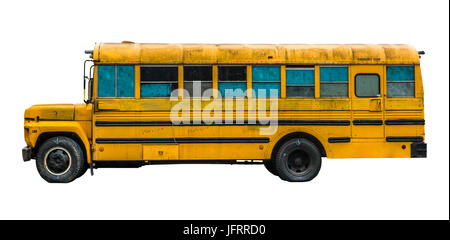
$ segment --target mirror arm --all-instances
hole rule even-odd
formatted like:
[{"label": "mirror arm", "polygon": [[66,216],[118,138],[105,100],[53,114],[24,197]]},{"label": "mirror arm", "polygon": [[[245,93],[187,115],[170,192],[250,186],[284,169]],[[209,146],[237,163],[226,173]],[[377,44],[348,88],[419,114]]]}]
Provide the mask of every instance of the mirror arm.
[{"label": "mirror arm", "polygon": [[89,98],[87,101],[86,98],[86,93],[85,95],[86,89],[86,79],[89,79],[90,75],[89,77],[86,77],[86,63],[89,62],[93,62],[92,58],[84,61],[83,76],[83,100],[86,104],[89,103]]}]

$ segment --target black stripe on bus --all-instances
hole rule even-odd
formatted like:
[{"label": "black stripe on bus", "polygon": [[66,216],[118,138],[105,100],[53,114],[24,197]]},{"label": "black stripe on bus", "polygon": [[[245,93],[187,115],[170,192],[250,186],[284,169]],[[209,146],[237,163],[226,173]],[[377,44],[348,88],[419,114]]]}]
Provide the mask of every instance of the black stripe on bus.
[{"label": "black stripe on bus", "polygon": [[406,136],[404,137],[386,137],[386,141],[389,142],[423,142],[423,137],[419,136],[418,137],[414,136],[415,137]]},{"label": "black stripe on bus", "polygon": [[350,138],[348,137],[331,137],[333,138],[328,138],[328,142],[331,143],[343,143],[350,142]]},{"label": "black stripe on bus", "polygon": [[400,119],[398,120],[385,120],[385,124],[388,125],[425,125],[425,120],[421,119],[420,120],[408,119]]},{"label": "black stripe on bus", "polygon": [[353,120],[353,125],[383,125],[383,124],[382,120]]},{"label": "black stripe on bus", "polygon": [[168,121],[96,121],[95,124],[97,126],[172,126],[172,122]]},{"label": "black stripe on bus", "polygon": [[[264,123],[265,124],[259,123],[250,123],[247,121],[240,123],[235,122],[233,123],[226,123],[220,124],[214,123],[210,124],[202,123],[195,123],[193,122],[188,124],[182,122],[179,124],[174,124],[170,121],[96,121],[95,124],[97,126],[228,126],[252,125],[265,126],[270,124],[270,122]],[[327,126],[349,126],[351,121],[345,120],[279,120],[277,125],[304,125]]]},{"label": "black stripe on bus", "polygon": [[350,121],[346,120],[279,120],[278,123],[280,125],[314,125],[333,126],[348,126],[350,125]]},{"label": "black stripe on bus", "polygon": [[267,143],[270,141],[269,138],[97,138],[95,143],[102,144],[126,144],[147,143]]}]

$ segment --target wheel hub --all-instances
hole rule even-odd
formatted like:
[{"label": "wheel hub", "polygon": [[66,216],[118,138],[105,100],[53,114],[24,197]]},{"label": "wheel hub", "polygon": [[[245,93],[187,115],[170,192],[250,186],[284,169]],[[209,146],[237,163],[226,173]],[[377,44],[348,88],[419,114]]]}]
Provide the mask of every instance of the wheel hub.
[{"label": "wheel hub", "polygon": [[45,159],[45,166],[47,170],[51,173],[55,175],[61,175],[67,172],[69,169],[71,165],[71,158],[69,153],[65,149],[58,147],[51,149],[47,152]]},{"label": "wheel hub", "polygon": [[298,150],[296,150],[289,154],[287,163],[289,171],[296,175],[300,175],[305,173],[308,169],[311,161],[309,155],[308,156],[305,152]]}]

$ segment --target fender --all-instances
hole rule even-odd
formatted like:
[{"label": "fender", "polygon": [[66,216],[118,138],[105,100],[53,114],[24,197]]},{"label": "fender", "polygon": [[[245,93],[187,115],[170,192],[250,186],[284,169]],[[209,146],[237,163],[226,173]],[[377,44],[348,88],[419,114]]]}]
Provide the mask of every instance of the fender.
[{"label": "fender", "polygon": [[276,135],[272,138],[271,139],[270,144],[265,153],[265,159],[271,159],[272,153],[277,143],[284,137],[290,134],[295,133],[305,133],[310,135],[316,138],[322,145],[324,149],[325,153],[326,153],[327,142],[327,138],[323,137],[319,132],[315,130],[311,127],[305,128],[294,126],[296,127],[291,127],[284,129],[281,131],[279,130]]},{"label": "fender", "polygon": [[55,132],[60,132],[73,133],[77,135],[80,139],[84,145],[87,154],[86,159],[88,163],[91,163],[91,152],[90,143],[86,133],[80,123],[81,122],[73,121],[31,121],[29,122],[25,122],[24,126],[26,130],[29,134],[29,145],[34,148],[38,139],[41,134]]}]

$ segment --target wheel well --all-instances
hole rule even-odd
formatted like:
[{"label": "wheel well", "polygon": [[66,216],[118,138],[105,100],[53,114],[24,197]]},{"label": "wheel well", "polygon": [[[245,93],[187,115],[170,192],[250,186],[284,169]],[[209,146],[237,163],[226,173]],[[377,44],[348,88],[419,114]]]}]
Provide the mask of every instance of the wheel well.
[{"label": "wheel well", "polygon": [[292,133],[288,134],[280,139],[276,144],[272,151],[271,158],[272,159],[274,159],[276,153],[283,143],[295,138],[305,138],[312,142],[318,147],[322,157],[326,157],[326,152],[322,144],[317,138],[310,134],[302,132],[294,132],[296,133]]},{"label": "wheel well", "polygon": [[62,136],[70,138],[76,142],[81,148],[83,152],[84,157],[84,161],[87,162],[87,152],[86,147],[78,135],[72,132],[46,132],[48,133],[43,133],[39,136],[33,149],[33,154],[34,158],[36,156],[40,146],[47,140],[53,137]]}]

